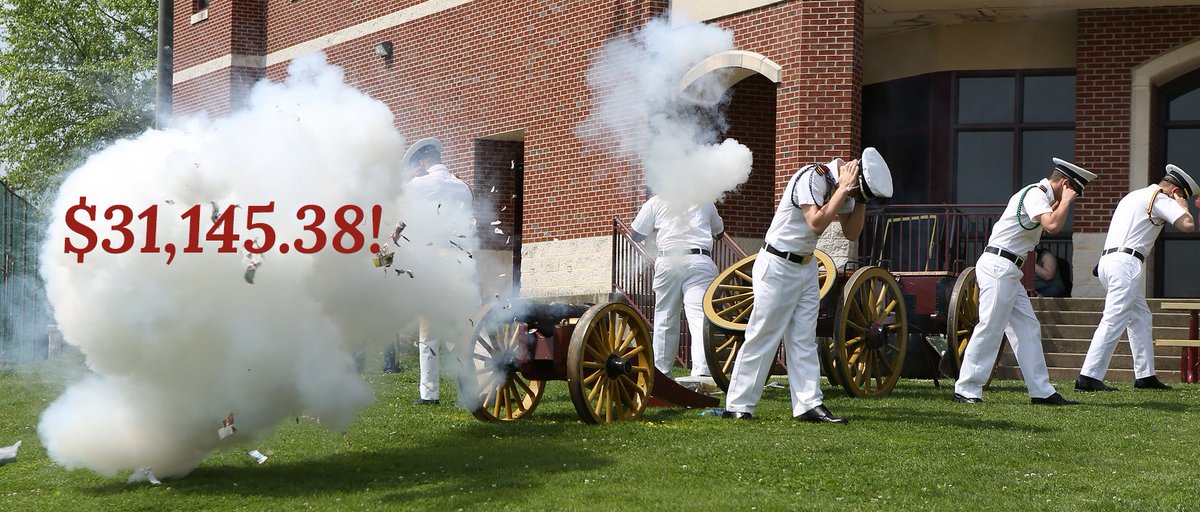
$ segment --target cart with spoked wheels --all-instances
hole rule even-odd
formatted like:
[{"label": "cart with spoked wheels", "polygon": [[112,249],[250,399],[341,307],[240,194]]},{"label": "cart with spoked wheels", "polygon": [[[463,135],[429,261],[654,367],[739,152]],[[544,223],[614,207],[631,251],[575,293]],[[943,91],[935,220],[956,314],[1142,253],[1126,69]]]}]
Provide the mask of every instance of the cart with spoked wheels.
[{"label": "cart with spoked wheels", "polygon": [[645,319],[628,302],[616,301],[600,304],[539,303],[514,299],[503,299],[485,306],[476,317],[471,351],[478,402],[472,413],[482,421],[507,421],[525,418],[536,409],[548,381],[566,381],[577,414],[585,423],[609,423],[639,418],[647,405],[670,405],[692,407],[709,407],[717,405],[717,400],[682,387],[657,371],[653,363],[650,330]]},{"label": "cart with spoked wheels", "polygon": [[[941,376],[955,377],[968,341],[978,320],[978,291],[973,267],[960,272],[891,272],[882,266],[848,264],[839,270],[827,254],[818,250],[813,253],[817,263],[821,305],[816,331],[822,372],[832,384],[841,386],[852,397],[870,397],[888,395],[902,375],[937,379]],[[707,320],[704,338],[707,363],[717,385],[726,391],[754,301],[752,268],[758,254],[749,256],[721,272],[706,291],[704,305]],[[785,374],[786,363],[781,350],[771,374]],[[944,346],[925,340],[946,339]],[[919,355],[925,361],[914,361],[910,354]]]}]

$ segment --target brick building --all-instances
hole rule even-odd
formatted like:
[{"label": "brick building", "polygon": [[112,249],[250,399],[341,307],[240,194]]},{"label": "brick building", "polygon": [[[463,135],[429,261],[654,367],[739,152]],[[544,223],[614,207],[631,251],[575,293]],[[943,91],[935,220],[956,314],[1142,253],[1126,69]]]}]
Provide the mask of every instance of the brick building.
[{"label": "brick building", "polygon": [[[575,129],[588,116],[590,95],[585,78],[592,56],[608,38],[629,33],[672,7],[733,32],[735,49],[698,62],[680,85],[720,69],[731,96],[726,134],[750,146],[755,160],[750,180],[719,207],[731,234],[750,245],[764,234],[777,195],[799,165],[853,154],[871,144],[887,155],[898,183],[895,204],[997,203],[1046,172],[1050,155],[1071,159],[1100,175],[1077,205],[1072,232],[1060,241],[1073,250],[1076,296],[1100,296],[1099,284],[1087,274],[1098,258],[1111,210],[1126,191],[1158,180],[1167,161],[1200,175],[1200,1],[1062,0],[1041,3],[1024,0],[544,0],[522,1],[488,0],[179,0],[175,1],[174,106],[176,114],[200,112],[223,116],[238,106],[254,80],[283,78],[290,58],[321,49],[354,86],[389,105],[406,139],[436,136],[446,142],[448,166],[479,191],[489,191],[490,210],[477,216],[517,227],[515,237],[482,232],[490,263],[501,270],[516,263],[522,295],[538,297],[597,294],[608,291],[611,218],[631,219],[643,198],[640,170],[602,145],[582,142]],[[1200,249],[1200,238],[1165,232],[1152,260],[1151,296],[1200,296],[1200,272],[1187,255]],[[376,53],[386,41],[393,50],[389,58]]]}]

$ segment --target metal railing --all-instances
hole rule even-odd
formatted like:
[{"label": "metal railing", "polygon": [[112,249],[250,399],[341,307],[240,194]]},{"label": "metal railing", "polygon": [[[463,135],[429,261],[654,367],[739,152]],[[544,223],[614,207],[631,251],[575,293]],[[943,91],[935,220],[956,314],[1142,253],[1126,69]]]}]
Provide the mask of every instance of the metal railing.
[{"label": "metal railing", "polygon": [[992,227],[1003,211],[1003,205],[965,204],[961,205],[890,205],[869,208],[860,240],[859,253],[864,263],[882,266],[893,272],[958,272],[974,263],[986,246]]},{"label": "metal railing", "polygon": [[37,270],[38,252],[41,239],[40,224],[36,208],[0,182],[0,364],[5,364],[45,358],[47,354],[47,325],[50,320],[46,304],[44,287]]},{"label": "metal railing", "polygon": [[[620,219],[614,217],[612,240],[612,291],[623,295],[646,319],[649,325],[653,325],[655,302],[653,287],[654,263],[655,258],[647,253],[644,245],[633,240],[631,228]],[[744,250],[727,234],[723,235],[714,241],[712,255],[715,264],[719,271],[729,267],[747,256]],[[677,359],[679,363],[685,366],[689,365],[690,353],[687,349],[690,337],[687,321],[680,321],[680,348]],[[687,318],[681,314],[681,319]]]}]

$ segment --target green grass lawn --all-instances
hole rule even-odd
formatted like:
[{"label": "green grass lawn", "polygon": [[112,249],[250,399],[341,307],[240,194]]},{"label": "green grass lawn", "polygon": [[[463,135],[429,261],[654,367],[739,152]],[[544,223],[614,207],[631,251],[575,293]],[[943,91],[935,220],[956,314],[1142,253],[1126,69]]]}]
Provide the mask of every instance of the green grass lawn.
[{"label": "green grass lawn", "polygon": [[[443,381],[443,406],[425,407],[410,405],[416,397],[415,359],[400,374],[384,375],[374,363],[365,374],[377,394],[376,404],[363,411],[348,434],[333,433],[308,420],[285,421],[271,437],[211,456],[192,475],[156,486],[126,483],[127,474],[109,478],[83,470],[68,471],[50,462],[35,433],[39,414],[64,388],[38,376],[71,361],[0,371],[0,446],[24,440],[17,462],[0,467],[0,510],[225,510],[366,509],[475,510],[485,509],[598,510],[856,509],[865,510],[1164,510],[1197,508],[1196,471],[1200,385],[1180,385],[1172,392],[1134,391],[1127,382],[1118,393],[1083,395],[1071,392],[1069,383],[1056,383],[1065,395],[1086,401],[1084,405],[1066,408],[1031,406],[1020,382],[1001,382],[985,393],[986,404],[953,404],[949,387],[935,389],[930,381],[903,381],[891,396],[881,399],[849,399],[841,390],[825,387],[829,407],[852,421],[846,426],[802,424],[791,420],[787,390],[768,388],[753,422],[698,416],[697,410],[650,408],[641,421],[610,425],[586,425],[577,420],[565,382],[553,382],[531,419],[508,424],[484,424],[452,405],[453,384]],[[244,451],[257,448],[271,457],[258,466]]]}]

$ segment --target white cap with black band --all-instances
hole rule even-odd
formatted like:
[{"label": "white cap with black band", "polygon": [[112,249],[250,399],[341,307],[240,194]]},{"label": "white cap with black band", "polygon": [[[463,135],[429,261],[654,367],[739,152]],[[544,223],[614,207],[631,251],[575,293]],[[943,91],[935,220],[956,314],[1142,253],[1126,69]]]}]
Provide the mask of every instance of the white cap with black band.
[{"label": "white cap with black band", "polygon": [[1088,183],[1096,177],[1095,174],[1079,166],[1056,157],[1051,159],[1055,165],[1054,169],[1058,171],[1066,177],[1072,184],[1078,195],[1082,197],[1084,189]]},{"label": "white cap with black band", "polygon": [[1177,186],[1184,192],[1185,198],[1189,198],[1195,194],[1200,193],[1200,189],[1194,179],[1179,167],[1173,164],[1166,165],[1166,174],[1163,180],[1170,181]]}]

